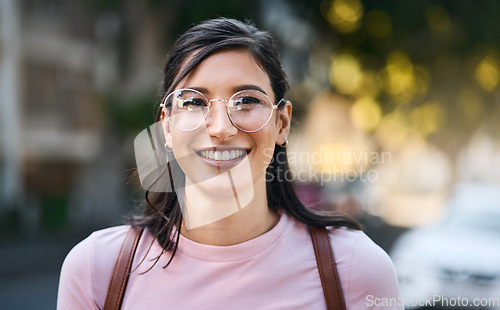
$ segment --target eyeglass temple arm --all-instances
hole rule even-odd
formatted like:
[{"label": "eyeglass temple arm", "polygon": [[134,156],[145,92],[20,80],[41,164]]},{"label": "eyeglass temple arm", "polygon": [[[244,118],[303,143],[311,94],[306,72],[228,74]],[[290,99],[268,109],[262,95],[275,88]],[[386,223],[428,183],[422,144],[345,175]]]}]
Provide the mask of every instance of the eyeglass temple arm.
[{"label": "eyeglass temple arm", "polygon": [[277,109],[282,102],[290,102],[284,98],[282,98],[277,104],[273,105],[273,109]]}]

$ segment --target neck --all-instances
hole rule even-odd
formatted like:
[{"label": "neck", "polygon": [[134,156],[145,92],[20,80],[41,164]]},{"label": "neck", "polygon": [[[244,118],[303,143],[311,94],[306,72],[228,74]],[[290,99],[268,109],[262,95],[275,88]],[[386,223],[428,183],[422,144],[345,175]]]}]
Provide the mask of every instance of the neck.
[{"label": "neck", "polygon": [[184,219],[181,228],[181,234],[187,238],[199,243],[211,245],[224,246],[232,245],[244,242],[254,238],[272,229],[277,223],[279,219],[279,215],[268,208],[265,183],[259,188],[253,187],[251,195],[242,191],[238,191],[238,197],[230,196],[224,197],[208,194],[195,186],[187,186],[185,194],[186,199],[184,202],[185,207],[183,214]]}]

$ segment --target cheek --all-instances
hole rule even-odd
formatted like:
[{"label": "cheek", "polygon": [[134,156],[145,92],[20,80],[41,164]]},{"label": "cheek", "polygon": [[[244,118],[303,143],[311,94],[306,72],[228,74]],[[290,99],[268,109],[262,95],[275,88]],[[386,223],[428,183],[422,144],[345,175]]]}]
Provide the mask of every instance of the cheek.
[{"label": "cheek", "polygon": [[180,132],[173,132],[172,136],[173,154],[177,163],[185,174],[192,176],[196,169],[194,165],[196,162],[196,156],[197,156],[189,146],[194,137],[192,133]]},{"label": "cheek", "polygon": [[268,132],[264,132],[260,133],[259,137],[255,137],[255,141],[257,145],[256,151],[257,153],[256,155],[259,159],[259,163],[267,168],[273,156],[275,147],[275,134],[273,130],[269,130]]},{"label": "cheek", "polygon": [[274,147],[269,147],[264,150],[263,155],[262,161],[266,169],[268,169],[267,168],[272,160],[274,152]]},{"label": "cheek", "polygon": [[171,135],[172,137],[172,146],[175,158],[180,158],[188,156],[189,154],[193,152],[188,147],[193,138],[194,138],[192,133],[188,132],[173,131]]},{"label": "cheek", "polygon": [[261,146],[261,148],[272,148],[274,151],[274,147],[276,143],[278,134],[279,132],[274,123],[270,123],[260,131],[256,133],[258,135],[255,139],[258,146]]}]

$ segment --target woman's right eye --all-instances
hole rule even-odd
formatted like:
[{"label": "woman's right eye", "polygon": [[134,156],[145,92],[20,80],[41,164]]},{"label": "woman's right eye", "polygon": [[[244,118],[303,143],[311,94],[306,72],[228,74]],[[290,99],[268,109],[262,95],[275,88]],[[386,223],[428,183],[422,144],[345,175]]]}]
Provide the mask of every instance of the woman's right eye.
[{"label": "woman's right eye", "polygon": [[206,102],[202,99],[196,98],[188,98],[190,99],[183,100],[183,106],[186,107],[192,107],[196,106],[198,107],[207,106]]}]

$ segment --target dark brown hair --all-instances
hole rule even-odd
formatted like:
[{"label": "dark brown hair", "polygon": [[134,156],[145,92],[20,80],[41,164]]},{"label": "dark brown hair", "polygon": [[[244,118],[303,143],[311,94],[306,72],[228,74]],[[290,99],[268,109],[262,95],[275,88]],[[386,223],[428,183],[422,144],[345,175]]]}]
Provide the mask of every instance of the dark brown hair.
[{"label": "dark brown hair", "polygon": [[[200,23],[189,29],[179,37],[169,55],[165,66],[162,93],[162,97],[169,93],[205,59],[216,52],[232,49],[244,49],[249,51],[261,67],[269,76],[274,94],[275,101],[279,102],[284,97],[289,86],[279,58],[276,46],[270,34],[259,30],[250,22],[245,23],[238,20],[223,18],[219,18]],[[350,217],[334,212],[315,213],[305,207],[298,198],[295,192],[287,160],[286,148],[276,145],[271,162],[267,169],[267,195],[268,205],[272,210],[286,213],[304,224],[317,227],[336,226],[344,226],[356,229],[361,229],[360,224]],[[182,216],[176,192],[158,193],[146,191],[145,198],[146,203],[143,215],[136,217],[132,220],[132,225],[148,228],[165,251],[173,250],[170,262],[174,255],[177,248],[177,243]],[[160,176],[165,178],[184,177],[183,173],[173,157]],[[159,121],[161,116],[159,110],[155,120]],[[173,229],[177,227],[177,235],[173,234]],[[283,108],[284,102],[278,108]]]}]

